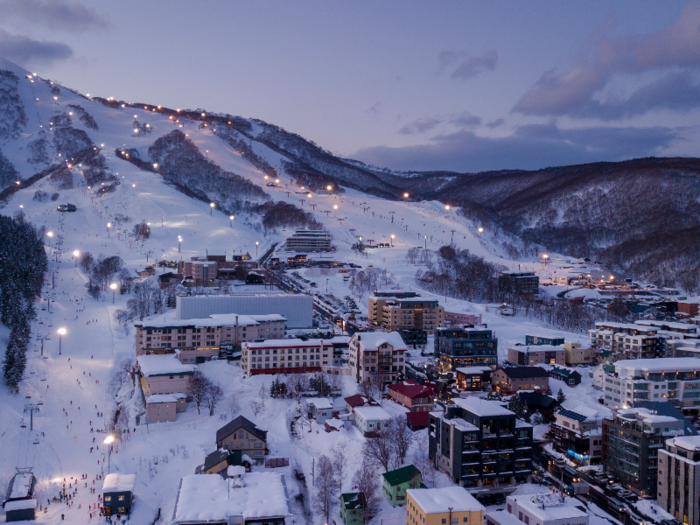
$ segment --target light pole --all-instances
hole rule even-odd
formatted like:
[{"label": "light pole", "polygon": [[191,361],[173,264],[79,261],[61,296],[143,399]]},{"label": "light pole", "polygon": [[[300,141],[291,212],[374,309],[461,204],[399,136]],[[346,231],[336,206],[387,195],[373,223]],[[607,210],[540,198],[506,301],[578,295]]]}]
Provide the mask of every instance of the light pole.
[{"label": "light pole", "polygon": [[23,212],[23,205],[19,205],[20,211],[20,217],[22,221],[24,219]]},{"label": "light pole", "polygon": [[75,261],[75,267],[77,267],[77,264],[78,258],[80,255],[80,254],[79,250],[75,250],[74,249],[73,254]]},{"label": "light pole", "polygon": [[450,210],[450,205],[445,205],[445,210],[448,211]]},{"label": "light pole", "polygon": [[479,227],[478,230],[479,233],[483,233],[484,230],[483,227]]},{"label": "light pole", "polygon": [[110,286],[110,288],[113,292],[113,305],[115,302],[115,292],[117,288],[117,284],[115,283],[111,283]]},{"label": "light pole", "polygon": [[337,213],[338,205],[336,204],[333,206],[334,210],[334,216],[337,217]]},{"label": "light pole", "polygon": [[103,443],[107,445],[110,445],[110,449],[108,455],[108,475],[110,470],[111,464],[111,455],[113,448],[113,444],[115,440],[115,439],[114,435],[110,434],[104,439]]},{"label": "light pole", "polygon": [[164,227],[164,214],[162,217],[162,227]]},{"label": "light pole", "polygon": [[234,214],[229,216],[230,222],[230,227],[232,230],[233,221],[235,218]]},{"label": "light pole", "polygon": [[108,238],[109,236],[110,238],[110,231],[112,224],[110,221],[107,225]]},{"label": "light pole", "polygon": [[66,328],[60,328],[56,331],[59,335],[59,355],[62,355],[62,335],[65,335],[67,332]]},{"label": "light pole", "polygon": [[328,185],[326,188],[326,190],[330,193],[332,191],[333,187],[332,185]]},{"label": "light pole", "polygon": [[391,246],[393,249],[393,241],[395,237],[395,234],[391,234]]},{"label": "light pole", "polygon": [[182,237],[180,236],[178,236],[178,252],[181,253],[181,247]]},{"label": "light pole", "polygon": [[49,248],[51,248],[51,240],[53,236],[53,232],[49,231],[47,234],[47,235],[49,238]]},{"label": "light pole", "polygon": [[257,261],[258,253],[258,247],[259,243],[260,242],[256,241],[256,259]]},{"label": "light pole", "polygon": [[409,193],[405,192],[403,195],[404,198],[407,199],[408,199],[409,195]]},{"label": "light pole", "polygon": [[213,210],[215,206],[215,203],[211,202],[213,203],[210,203],[210,216],[213,216]]},{"label": "light pole", "polygon": [[542,255],[543,263],[543,269],[544,271],[547,261],[547,259],[550,257],[546,254],[544,254]]}]

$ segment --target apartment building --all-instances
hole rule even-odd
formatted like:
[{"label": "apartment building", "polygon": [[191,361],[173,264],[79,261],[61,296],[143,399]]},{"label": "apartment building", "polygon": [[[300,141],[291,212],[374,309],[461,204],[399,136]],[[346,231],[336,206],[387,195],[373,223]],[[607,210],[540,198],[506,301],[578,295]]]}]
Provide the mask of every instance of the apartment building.
[{"label": "apartment building", "polygon": [[504,293],[521,294],[539,294],[539,276],[534,273],[536,272],[513,272],[502,272],[499,276],[499,290]]},{"label": "apartment building", "polygon": [[564,358],[566,366],[576,366],[580,365],[589,366],[594,364],[596,360],[596,352],[594,348],[581,348],[581,345],[577,343],[567,342],[564,345],[565,358]]},{"label": "apartment building", "polygon": [[477,326],[481,324],[482,320],[481,315],[468,314],[464,313],[451,312],[445,311],[445,325],[449,326],[453,326],[457,325],[462,326]]},{"label": "apartment building", "polygon": [[666,321],[648,320],[637,320],[634,324],[647,327],[655,327],[663,331],[680,334],[683,338],[692,339],[696,339],[700,338],[700,334],[698,331],[698,326],[690,324]]},{"label": "apartment building", "polygon": [[444,412],[431,412],[429,424],[429,457],[440,471],[446,473],[455,482],[469,490],[477,491],[480,497],[511,493],[519,483],[529,483],[532,472],[532,426],[516,418],[514,413],[495,402],[475,397],[453,399],[451,404],[447,405]]},{"label": "apartment building", "polygon": [[634,324],[607,322],[596,322],[596,328],[589,331],[590,342],[592,347],[600,349],[607,349],[627,359],[651,359],[664,356],[664,339],[658,334],[659,329],[655,327],[650,327]]},{"label": "apartment building", "polygon": [[[622,484],[640,496],[656,496],[659,452],[663,447],[666,440],[673,437],[686,435],[693,428],[679,411],[675,411],[675,415],[661,415],[655,406],[662,403],[650,404],[651,408],[640,407],[613,410],[612,418],[603,419],[603,463],[606,473],[613,475]],[[661,407],[668,414],[668,407]]]},{"label": "apartment building", "polygon": [[488,366],[495,370],[498,363],[498,339],[491,330],[474,328],[440,328],[435,332],[434,355],[442,372],[452,371],[460,367],[475,367]]},{"label": "apartment building", "polygon": [[663,509],[685,524],[700,525],[700,500],[698,496],[700,492],[700,436],[683,436],[668,439],[665,444],[665,448],[659,450],[658,469],[657,502]]},{"label": "apartment building", "polygon": [[526,346],[541,345],[560,346],[565,344],[565,339],[558,337],[551,337],[530,335],[526,335]]},{"label": "apartment building", "polygon": [[180,261],[178,264],[178,273],[183,274],[185,278],[193,278],[195,286],[213,286],[218,279],[218,262],[214,260],[209,260],[206,258],[193,257],[191,261]]},{"label": "apartment building", "polygon": [[602,459],[602,417],[599,417],[596,411],[589,409],[580,409],[576,411],[566,409],[562,409],[555,413],[555,421],[550,424],[550,431],[554,448],[558,451],[568,456],[572,461],[577,462],[580,466],[600,464]]},{"label": "apartment building", "polygon": [[453,487],[413,489],[407,489],[406,525],[442,525],[448,523],[453,524],[457,523],[461,525],[469,524],[482,525],[484,521],[485,508],[470,494],[463,487]]},{"label": "apartment building", "polygon": [[436,388],[434,384],[430,383],[420,384],[408,379],[396,383],[388,386],[388,395],[398,403],[406,407],[412,412],[426,412],[434,409],[434,399],[436,395]]},{"label": "apartment building", "polygon": [[528,365],[533,366],[542,364],[565,365],[565,348],[561,346],[543,345],[508,348],[508,362],[515,365]]},{"label": "apartment building", "polygon": [[331,250],[331,243],[332,239],[329,232],[321,230],[297,230],[294,235],[287,238],[285,247],[285,251],[304,252],[326,252]]},{"label": "apartment building", "polygon": [[175,318],[174,312],[170,311],[166,314],[135,322],[136,335],[135,333],[136,355],[171,353],[178,349],[193,349],[183,358],[183,362],[192,362],[199,363],[216,355],[222,342],[227,341],[237,344],[259,340],[284,338],[286,326],[286,318],[277,314],[255,315],[223,314],[213,314],[206,318],[180,320]]},{"label": "apartment building", "polygon": [[600,370],[605,405],[611,408],[628,408],[636,405],[641,401],[669,402],[687,416],[697,416],[700,409],[700,360],[696,358],[685,357],[681,358],[670,358],[623,360],[614,363],[614,372],[604,368]]},{"label": "apartment building", "polygon": [[368,300],[368,321],[370,326],[381,327],[388,331],[407,330],[423,330],[432,335],[436,329],[444,324],[445,316],[444,308],[439,305],[438,301],[422,299],[414,292],[410,292],[394,290],[376,291]]},{"label": "apartment building", "polygon": [[367,381],[370,377],[375,378],[383,384],[392,383],[405,378],[405,356],[407,348],[398,332],[383,333],[379,332],[364,332],[354,334],[349,343],[349,364],[352,370],[351,374],[358,384]]},{"label": "apartment building", "polygon": [[691,318],[696,317],[700,314],[700,302],[697,298],[693,300],[686,300],[678,301],[678,313],[683,314],[687,317]]},{"label": "apartment building", "polygon": [[261,374],[300,373],[321,372],[323,366],[332,366],[333,356],[333,345],[330,341],[318,340],[312,340],[304,341],[300,339],[271,339],[263,342],[246,342],[242,344],[240,364],[244,377]]},{"label": "apartment building", "polygon": [[512,494],[506,498],[506,509],[509,514],[525,525],[589,525],[589,515],[579,508],[578,500],[572,498],[568,499],[559,494],[547,493],[540,491],[540,493],[530,493]]},{"label": "apartment building", "polygon": [[492,386],[498,391],[504,394],[509,395],[525,390],[531,390],[545,392],[549,389],[549,373],[543,368],[535,366],[511,366],[496,370],[492,375]]}]

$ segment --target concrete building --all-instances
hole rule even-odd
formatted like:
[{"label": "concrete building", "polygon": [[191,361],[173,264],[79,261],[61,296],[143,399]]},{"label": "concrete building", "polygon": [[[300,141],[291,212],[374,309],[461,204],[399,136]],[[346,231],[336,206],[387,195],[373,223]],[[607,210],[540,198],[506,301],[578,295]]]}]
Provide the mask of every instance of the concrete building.
[{"label": "concrete building", "polygon": [[581,374],[577,371],[561,367],[553,366],[548,370],[549,377],[555,379],[562,381],[570,387],[573,387],[581,383],[582,378]]},{"label": "concrete building", "polygon": [[606,473],[612,475],[622,484],[641,496],[650,495],[654,496],[657,492],[657,481],[659,450],[663,448],[665,442],[668,438],[685,435],[692,428],[682,415],[676,411],[676,416],[658,414],[653,408],[640,408],[614,409],[612,418],[603,420],[603,463]]},{"label": "concrete building", "polygon": [[528,365],[533,366],[543,364],[554,364],[563,366],[565,363],[565,349],[561,346],[541,345],[508,348],[508,362],[515,365]]},{"label": "concrete building", "polygon": [[213,314],[263,315],[272,314],[277,314],[287,319],[287,328],[307,328],[312,327],[313,296],[300,294],[286,294],[275,292],[263,293],[227,295],[208,295],[185,297],[176,297],[176,318],[180,320],[207,318]]},{"label": "concrete building", "polygon": [[319,340],[283,339],[274,339],[263,342],[243,343],[241,353],[241,369],[245,377],[260,374],[298,373],[321,372],[323,366],[333,367],[333,345],[330,341]]},{"label": "concrete building", "polygon": [[523,390],[531,390],[545,392],[549,389],[549,374],[544,368],[532,366],[511,366],[496,370],[492,375],[492,386],[498,391],[507,395],[516,393]]},{"label": "concrete building", "polygon": [[468,314],[464,313],[451,312],[445,311],[445,326],[465,326],[472,327],[476,326],[481,325],[482,321],[481,315]]},{"label": "concrete building", "polygon": [[285,251],[304,252],[326,252],[331,250],[331,236],[329,232],[320,230],[297,230],[294,235],[287,238],[285,246]]},{"label": "concrete building", "polygon": [[611,350],[623,358],[630,359],[652,359],[658,357],[663,357],[664,349],[664,339],[658,334],[659,329],[655,327],[646,327],[641,325],[610,322],[596,322],[596,328],[589,331],[590,342],[592,347],[599,349],[606,349]]},{"label": "concrete building", "polygon": [[181,363],[173,354],[169,355],[142,355],[137,357],[137,367],[141,377],[141,384],[146,398],[152,395],[165,394],[186,394],[188,391],[190,379],[196,369],[195,365],[186,365]]},{"label": "concrete building", "polygon": [[523,494],[512,494],[506,498],[506,511],[521,522],[527,525],[589,525],[589,517],[587,513],[579,509],[575,499],[568,499],[558,494],[537,493],[533,494],[521,493]]},{"label": "concrete building", "polygon": [[186,394],[183,393],[179,394],[159,394],[151,395],[146,398],[146,421],[150,423],[171,422],[176,420],[176,414],[181,413],[186,411]]},{"label": "concrete building", "polygon": [[611,408],[628,408],[634,406],[640,401],[669,402],[687,416],[697,416],[700,405],[700,359],[684,357],[682,358],[670,358],[623,360],[614,363],[614,372],[608,366],[597,369],[603,382],[604,404]]},{"label": "concrete building", "polygon": [[488,497],[512,492],[518,484],[529,482],[532,471],[532,426],[516,418],[514,413],[495,402],[475,397],[453,399],[443,412],[431,412],[429,431],[429,457],[438,470],[447,474],[455,482],[481,497]]},{"label": "concrete building", "polygon": [[565,339],[560,337],[548,336],[526,335],[526,346],[541,345],[560,346],[565,344]]},{"label": "concrete building", "polygon": [[318,423],[322,425],[329,419],[333,417],[333,403],[326,398],[302,398],[302,408]]},{"label": "concrete building", "polygon": [[439,328],[435,334],[435,345],[434,354],[442,372],[452,371],[460,367],[477,367],[488,366],[495,370],[498,363],[498,339],[491,330],[480,328]]},{"label": "concrete building", "polygon": [[562,409],[555,413],[555,421],[550,424],[550,432],[554,449],[566,455],[580,466],[601,464],[602,458],[602,419],[595,410],[581,408],[576,411],[572,410]]},{"label": "concrete building", "polygon": [[694,299],[692,300],[684,300],[678,301],[678,313],[682,314],[686,317],[691,318],[697,317],[700,313],[700,303],[698,299]]},{"label": "concrete building", "polygon": [[647,327],[655,327],[663,331],[671,332],[680,334],[683,338],[694,339],[700,338],[700,334],[698,331],[698,326],[685,323],[665,321],[649,320],[637,320],[634,324]]},{"label": "concrete building", "polygon": [[594,364],[596,360],[596,352],[594,348],[581,348],[581,345],[577,343],[567,342],[564,344],[565,354],[565,364],[568,366],[577,366],[581,365],[585,366],[589,366]]},{"label": "concrete building", "polygon": [[388,331],[405,330],[423,330],[432,335],[436,328],[443,325],[445,317],[444,308],[439,306],[438,301],[422,299],[417,293],[397,290],[385,290],[375,292],[368,300],[368,321],[370,326],[383,328]]},{"label": "concrete building", "polygon": [[447,523],[465,525],[465,524],[482,525],[484,521],[485,508],[470,494],[463,487],[446,487],[442,488],[422,489],[409,489],[405,492],[407,496],[406,517],[406,525],[443,525]]},{"label": "concrete building", "polygon": [[135,329],[136,355],[171,353],[176,349],[183,350],[179,357],[183,363],[200,363],[219,355],[219,349],[222,342],[226,341],[238,344],[245,342],[282,338],[285,334],[286,326],[286,319],[278,314],[253,315],[225,314],[212,314],[206,318],[198,319],[177,320],[172,311],[164,315],[155,316],[134,323]]},{"label": "concrete building", "polygon": [[685,524],[694,525],[700,525],[700,500],[698,496],[700,492],[700,436],[685,436],[668,439],[665,444],[665,448],[659,450],[658,469],[657,501],[659,506]]},{"label": "concrete building", "polygon": [[206,258],[194,258],[190,261],[180,261],[178,264],[178,273],[183,275],[186,278],[191,278],[196,286],[202,286],[206,287],[215,285],[218,279],[218,265],[216,261],[211,261]]},{"label": "concrete building", "polygon": [[509,272],[502,272],[499,276],[499,289],[501,292],[515,294],[539,294],[539,276],[534,273],[536,272],[519,272],[511,271]]},{"label": "concrete building", "polygon": [[352,377],[359,383],[363,383],[371,377],[377,378],[383,384],[392,383],[405,377],[405,356],[407,348],[403,340],[397,332],[386,333],[378,332],[359,332],[353,335],[349,343],[349,364],[352,370]]},{"label": "concrete building", "polygon": [[479,367],[461,367],[456,369],[456,386],[459,390],[466,391],[480,391],[485,390],[490,387],[491,381],[492,369],[487,366],[483,366]]}]

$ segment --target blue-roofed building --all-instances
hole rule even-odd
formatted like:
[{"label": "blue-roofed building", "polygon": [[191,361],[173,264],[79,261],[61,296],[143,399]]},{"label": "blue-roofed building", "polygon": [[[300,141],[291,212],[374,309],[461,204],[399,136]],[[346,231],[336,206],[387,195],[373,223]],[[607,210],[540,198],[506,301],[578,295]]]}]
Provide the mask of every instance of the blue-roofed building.
[{"label": "blue-roofed building", "polygon": [[569,369],[553,366],[549,371],[549,377],[555,379],[565,382],[568,386],[572,387],[577,385],[581,383],[581,376],[579,372],[570,370]]},{"label": "blue-roofed building", "polygon": [[556,450],[566,455],[573,461],[580,465],[593,464],[600,464],[602,459],[602,418],[595,409],[583,406],[573,410],[562,408],[555,416],[555,420],[550,426],[550,433],[552,437],[553,445]]}]

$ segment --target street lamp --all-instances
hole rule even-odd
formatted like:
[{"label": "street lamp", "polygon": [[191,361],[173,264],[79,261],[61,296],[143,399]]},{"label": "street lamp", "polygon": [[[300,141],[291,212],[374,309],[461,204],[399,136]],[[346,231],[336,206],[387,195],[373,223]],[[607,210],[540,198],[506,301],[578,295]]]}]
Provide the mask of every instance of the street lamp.
[{"label": "street lamp", "polygon": [[546,254],[544,254],[542,255],[543,263],[543,269],[545,268],[547,261],[547,259],[550,257]]},{"label": "street lamp", "polygon": [[445,210],[449,211],[450,209],[450,205],[445,205]]},{"label": "street lamp", "polygon": [[108,473],[109,473],[111,465],[111,455],[113,448],[113,444],[115,441],[115,436],[111,434],[104,439],[103,443],[110,446],[110,449],[108,455]]},{"label": "street lamp", "polygon": [[395,237],[395,234],[391,234],[391,247],[393,247],[393,241]]},{"label": "street lamp", "polygon": [[256,241],[256,260],[258,256],[258,247],[259,243],[260,242]]},{"label": "street lamp", "polygon": [[310,194],[309,192],[307,195],[307,199],[308,198],[310,199],[312,196],[311,192]]},{"label": "street lamp", "polygon": [[479,227],[478,230],[479,233],[483,233],[484,229],[481,227]]},{"label": "street lamp", "polygon": [[115,302],[115,292],[117,288],[117,284],[115,283],[111,283],[110,286],[110,288],[113,292],[113,305]]},{"label": "street lamp", "polygon": [[338,217],[337,216],[337,213],[338,205],[336,204],[333,206],[334,210],[334,216]]},{"label": "street lamp", "polygon": [[51,239],[53,236],[53,232],[49,231],[47,234],[47,235],[49,238],[49,247],[51,247]]},{"label": "street lamp", "polygon": [[110,228],[112,227],[112,223],[110,221],[107,225],[108,238],[110,235]]},{"label": "street lamp", "polygon": [[73,254],[75,261],[75,267],[77,267],[77,261],[80,254],[79,250],[75,250],[74,249]]},{"label": "street lamp", "polygon": [[65,335],[67,332],[66,328],[60,328],[56,331],[59,335],[59,355],[62,355],[62,335]]},{"label": "street lamp", "polygon": [[229,217],[230,221],[230,227],[232,230],[233,219],[234,221],[235,217],[234,215],[230,215]]},{"label": "street lamp", "polygon": [[403,195],[405,199],[406,197],[406,200],[409,196],[409,193],[405,192]]},{"label": "street lamp", "polygon": [[24,216],[23,218],[23,205],[19,205],[20,211],[20,216],[23,221]]},{"label": "street lamp", "polygon": [[210,216],[213,216],[213,210],[215,206],[215,203],[213,202],[211,203],[210,204]]},{"label": "street lamp", "polygon": [[178,236],[178,252],[181,253],[181,244],[182,240],[181,236]]},{"label": "street lamp", "polygon": [[333,189],[332,185],[328,185],[326,188],[328,192],[332,191],[332,187]]}]

